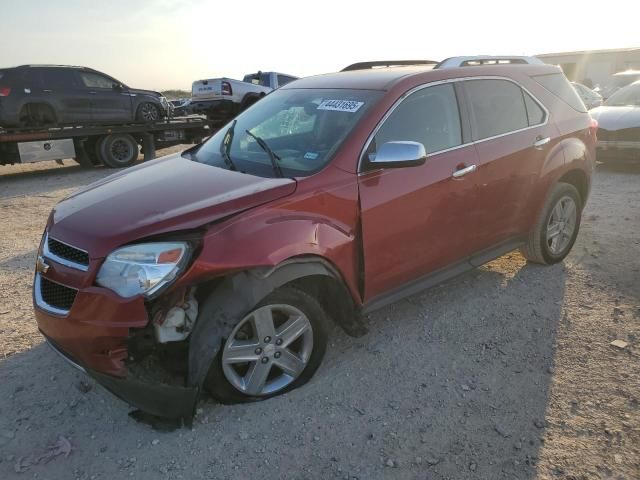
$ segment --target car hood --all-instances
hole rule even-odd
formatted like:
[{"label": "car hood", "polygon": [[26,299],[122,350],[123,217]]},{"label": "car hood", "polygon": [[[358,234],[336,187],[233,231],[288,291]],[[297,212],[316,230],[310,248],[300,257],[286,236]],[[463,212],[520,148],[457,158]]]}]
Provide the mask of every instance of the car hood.
[{"label": "car hood", "polygon": [[147,90],[129,88],[129,92],[130,94],[143,95],[162,97],[162,94],[159,92]]},{"label": "car hood", "polygon": [[598,121],[598,127],[607,130],[616,130],[629,128],[640,127],[640,107],[628,106],[608,106],[604,105],[589,111],[591,117]]},{"label": "car hood", "polygon": [[56,239],[87,251],[92,258],[102,258],[119,246],[149,236],[172,231],[192,229],[291,194],[296,190],[296,180],[285,178],[264,178],[227,170],[195,162],[176,154],[135,167],[108,177],[74,193],[55,207],[49,220],[49,234]]}]

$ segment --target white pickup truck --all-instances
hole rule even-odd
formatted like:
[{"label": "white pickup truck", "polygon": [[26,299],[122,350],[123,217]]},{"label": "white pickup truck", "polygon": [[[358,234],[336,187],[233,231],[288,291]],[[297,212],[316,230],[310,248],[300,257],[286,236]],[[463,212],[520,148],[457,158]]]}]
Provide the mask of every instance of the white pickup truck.
[{"label": "white pickup truck", "polygon": [[259,100],[272,91],[298,78],[293,76],[274,72],[259,72],[246,75],[242,81],[226,78],[220,78],[200,80],[193,82],[192,89],[191,107],[194,113],[205,114],[211,120],[227,121]]}]

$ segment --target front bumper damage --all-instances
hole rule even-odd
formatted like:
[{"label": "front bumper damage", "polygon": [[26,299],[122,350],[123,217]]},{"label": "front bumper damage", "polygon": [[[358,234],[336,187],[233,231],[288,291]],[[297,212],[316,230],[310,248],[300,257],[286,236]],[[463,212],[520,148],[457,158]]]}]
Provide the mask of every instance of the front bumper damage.
[{"label": "front bumper damage", "polygon": [[136,408],[155,416],[172,419],[182,419],[186,422],[190,422],[194,414],[199,392],[197,387],[188,387],[151,383],[135,378],[128,370],[124,377],[118,377],[102,373],[83,365],[66,352],[52,340],[45,335],[46,341],[50,348],[75,368],[87,374],[117,397]]}]

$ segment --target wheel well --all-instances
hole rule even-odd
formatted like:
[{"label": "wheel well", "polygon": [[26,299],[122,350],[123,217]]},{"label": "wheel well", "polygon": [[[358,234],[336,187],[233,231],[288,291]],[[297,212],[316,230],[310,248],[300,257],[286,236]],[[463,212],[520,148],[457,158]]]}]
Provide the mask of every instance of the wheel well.
[{"label": "wheel well", "polygon": [[587,197],[589,188],[586,174],[583,171],[575,169],[577,170],[572,170],[564,174],[559,180],[560,183],[565,183],[573,185],[578,191],[580,195],[583,208]]},{"label": "wheel well", "polygon": [[252,105],[262,98],[262,97],[254,93],[250,93],[250,94],[245,95],[241,103],[240,111],[242,111],[246,109],[250,106]]},{"label": "wheel well", "polygon": [[[22,117],[24,113],[33,114],[37,109],[42,109],[51,113],[53,121],[57,121],[57,116],[55,110],[51,105],[47,103],[37,102],[28,102],[30,103],[25,103],[22,107],[20,111],[20,117]],[[33,109],[33,111],[29,110]]]},{"label": "wheel well", "polygon": [[324,275],[311,275],[294,280],[284,285],[294,287],[307,293],[316,299],[324,309],[327,315],[331,318],[350,335],[355,336],[359,336],[366,333],[366,327],[361,323],[359,312],[357,312],[352,298],[347,289],[340,280],[330,276]]}]

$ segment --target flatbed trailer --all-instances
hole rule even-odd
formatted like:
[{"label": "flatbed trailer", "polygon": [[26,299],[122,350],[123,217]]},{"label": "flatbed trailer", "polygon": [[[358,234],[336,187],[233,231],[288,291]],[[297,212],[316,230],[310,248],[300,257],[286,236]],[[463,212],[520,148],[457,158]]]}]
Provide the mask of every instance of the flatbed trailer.
[{"label": "flatbed trailer", "polygon": [[102,165],[113,168],[127,167],[135,163],[141,151],[144,155],[144,161],[155,158],[156,149],[184,143],[199,143],[205,138],[213,134],[220,127],[201,116],[184,117],[168,119],[152,123],[81,126],[66,126],[36,129],[30,128],[0,129],[0,165],[20,164],[54,160],[59,162],[65,159],[73,159],[81,165],[88,168]]}]

